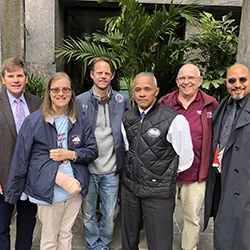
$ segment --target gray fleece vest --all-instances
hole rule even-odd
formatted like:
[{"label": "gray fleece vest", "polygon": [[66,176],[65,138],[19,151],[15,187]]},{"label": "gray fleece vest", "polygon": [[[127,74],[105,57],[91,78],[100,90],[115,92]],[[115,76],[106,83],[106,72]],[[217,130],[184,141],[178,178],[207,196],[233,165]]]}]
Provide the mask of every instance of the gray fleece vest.
[{"label": "gray fleece vest", "polygon": [[110,124],[109,108],[108,103],[104,104],[98,103],[98,111],[96,124],[95,131],[95,135],[97,143],[99,156],[98,157],[95,161],[89,164],[89,168],[91,173],[94,174],[106,174],[111,173],[116,171],[116,160],[114,148],[114,139],[112,134],[112,130]]}]

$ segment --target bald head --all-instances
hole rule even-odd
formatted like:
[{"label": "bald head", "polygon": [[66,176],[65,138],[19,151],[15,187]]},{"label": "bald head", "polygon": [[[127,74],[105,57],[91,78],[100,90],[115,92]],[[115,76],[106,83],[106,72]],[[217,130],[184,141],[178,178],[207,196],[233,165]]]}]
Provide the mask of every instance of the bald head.
[{"label": "bald head", "polygon": [[184,99],[187,101],[192,101],[196,97],[198,90],[198,89],[202,82],[202,78],[200,75],[200,71],[198,67],[196,65],[192,64],[185,64],[185,65],[181,67],[178,73],[176,80],[177,85],[179,89],[179,98],[183,100]]},{"label": "bald head", "polygon": [[228,93],[230,94],[233,99],[239,100],[243,98],[250,93],[250,79],[249,70],[245,65],[241,64],[235,64],[229,68],[226,75],[226,79],[225,81]]},{"label": "bald head", "polygon": [[192,64],[186,64],[182,66],[179,70],[177,77],[178,78],[180,74],[182,74],[184,72],[189,71],[187,72],[192,72],[194,74],[198,77],[199,76],[200,78],[200,71],[198,67],[196,65]]},{"label": "bald head", "polygon": [[242,71],[247,72],[245,73],[249,74],[249,70],[245,65],[241,64],[235,64],[229,68],[226,75],[227,79],[229,74],[230,75],[237,72]]}]

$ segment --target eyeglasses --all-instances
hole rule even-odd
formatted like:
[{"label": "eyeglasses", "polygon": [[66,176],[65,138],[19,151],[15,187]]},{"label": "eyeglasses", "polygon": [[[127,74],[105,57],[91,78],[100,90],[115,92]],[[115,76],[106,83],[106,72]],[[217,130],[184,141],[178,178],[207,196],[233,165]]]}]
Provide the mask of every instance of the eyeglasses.
[{"label": "eyeglasses", "polygon": [[187,81],[191,81],[192,82],[201,77],[189,76],[187,77],[181,77],[177,78],[180,82],[184,82],[187,78]]},{"label": "eyeglasses", "polygon": [[237,78],[231,77],[233,78],[228,78],[227,81],[229,84],[233,84],[237,82],[238,79],[240,83],[243,84],[249,79],[245,77],[241,77]]},{"label": "eyeglasses", "polygon": [[62,88],[51,88],[50,90],[53,94],[57,94],[60,93],[61,90],[64,94],[68,94],[73,90],[70,88],[64,87]]}]

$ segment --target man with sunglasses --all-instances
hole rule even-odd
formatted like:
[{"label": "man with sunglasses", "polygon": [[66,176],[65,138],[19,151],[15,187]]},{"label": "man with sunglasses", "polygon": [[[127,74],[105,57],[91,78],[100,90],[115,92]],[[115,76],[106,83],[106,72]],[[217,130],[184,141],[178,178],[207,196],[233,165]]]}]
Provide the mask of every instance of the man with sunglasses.
[{"label": "man with sunglasses", "polygon": [[212,115],[217,106],[217,101],[212,97],[200,90],[199,87],[202,83],[202,77],[198,68],[198,67],[192,64],[186,64],[180,68],[176,80],[178,90],[164,96],[158,101],[171,107],[183,115],[188,120],[190,127],[194,153],[194,160],[190,168],[178,174],[176,192],[176,197],[179,196],[183,210],[183,216],[182,249],[187,250],[196,250],[199,241],[200,223],[202,209],[205,193],[205,181],[207,178],[210,159],[210,152],[212,136]]},{"label": "man with sunglasses", "polygon": [[212,165],[209,170],[209,174],[206,191],[205,200],[205,220],[204,227],[206,228],[208,223],[209,217],[214,217],[214,250],[245,250],[250,249],[250,239],[249,235],[250,229],[250,133],[250,78],[249,69],[245,66],[241,64],[236,64],[228,69],[226,76],[225,84],[229,95],[224,98],[221,102],[213,117],[214,127],[214,132],[212,144]]}]

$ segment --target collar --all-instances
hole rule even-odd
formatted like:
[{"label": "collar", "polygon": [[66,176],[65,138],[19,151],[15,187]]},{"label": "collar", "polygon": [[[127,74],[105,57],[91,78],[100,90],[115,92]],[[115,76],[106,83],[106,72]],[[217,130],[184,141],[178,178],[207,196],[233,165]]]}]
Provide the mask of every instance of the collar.
[{"label": "collar", "polygon": [[[12,104],[16,101],[17,97],[16,99],[11,93],[10,94],[8,90],[6,90],[7,94],[10,104]],[[26,101],[24,97],[24,94],[23,91],[19,99],[21,100],[23,104],[27,105]]]},{"label": "collar", "polygon": [[138,105],[138,108],[141,115],[143,111],[145,114],[146,115],[150,110],[153,106],[154,104],[153,105],[148,108],[148,109],[145,110],[141,109]]},{"label": "collar", "polygon": [[105,99],[101,99],[103,98],[95,92],[94,87],[93,85],[92,90],[93,96],[101,102],[103,103],[104,102],[105,103],[110,99],[111,95],[111,89],[112,91],[111,87],[109,87],[109,91],[107,97]]},{"label": "collar", "polygon": [[[50,115],[45,118],[45,122],[49,123],[53,125],[54,123],[54,116],[52,115]],[[70,121],[73,125],[76,121],[77,120],[72,117],[70,117],[68,116],[69,121]]]},{"label": "collar", "polygon": [[246,103],[248,98],[247,99],[248,95],[245,96],[245,97],[239,100],[236,100],[234,99],[230,96],[227,102],[228,102],[229,105],[231,105],[234,100],[236,101],[237,105],[240,105],[238,106],[242,109]]},{"label": "collar", "polygon": [[[178,97],[179,91],[177,91],[174,93],[173,100],[173,104],[176,105],[181,105],[181,106],[183,105],[181,101],[180,101]],[[201,93],[199,89],[198,91],[195,98],[191,103],[195,101],[195,102],[199,102],[201,98]]]}]

